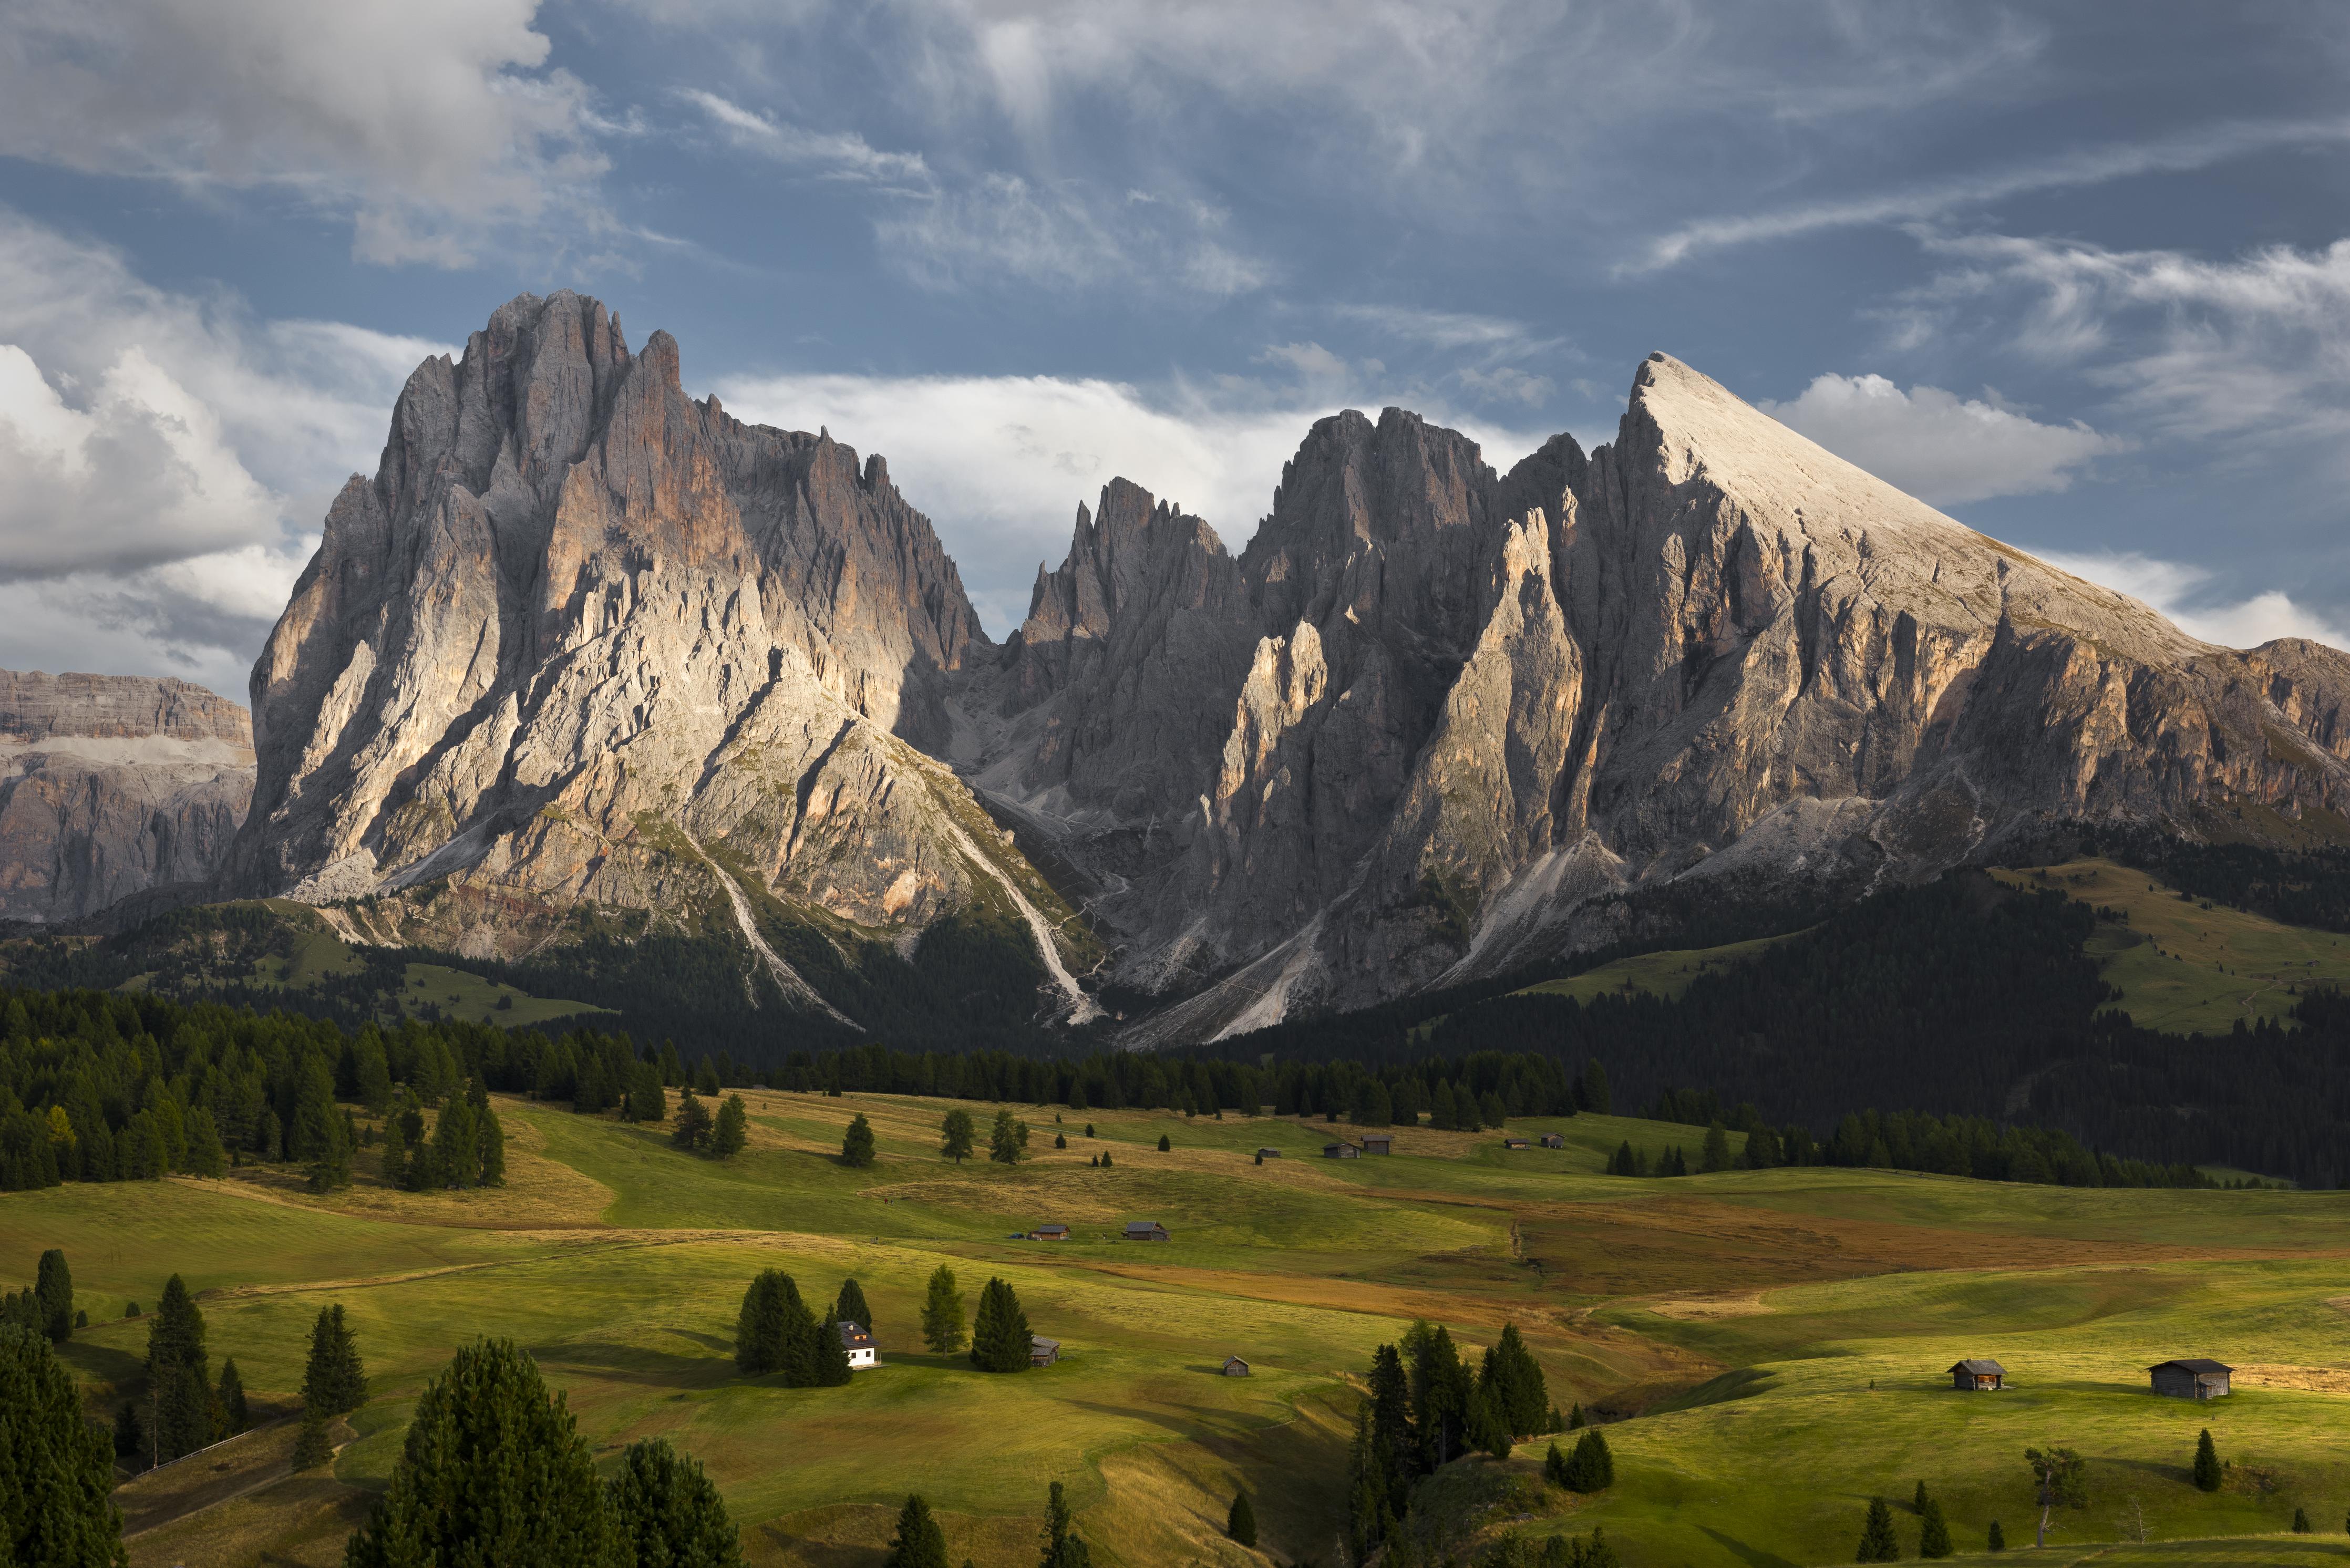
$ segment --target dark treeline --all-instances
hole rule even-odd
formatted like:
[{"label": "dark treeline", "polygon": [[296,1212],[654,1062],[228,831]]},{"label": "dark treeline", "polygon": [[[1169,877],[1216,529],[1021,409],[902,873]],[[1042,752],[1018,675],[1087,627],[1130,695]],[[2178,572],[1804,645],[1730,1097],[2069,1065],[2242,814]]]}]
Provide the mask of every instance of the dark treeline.
[{"label": "dark treeline", "polygon": [[2319,846],[2296,850],[2278,850],[2245,844],[2196,843],[2154,834],[2109,831],[2085,846],[2090,853],[2101,848],[2117,859],[2147,871],[2194,897],[2258,912],[2288,923],[2335,931],[2350,931],[2350,846]]}]

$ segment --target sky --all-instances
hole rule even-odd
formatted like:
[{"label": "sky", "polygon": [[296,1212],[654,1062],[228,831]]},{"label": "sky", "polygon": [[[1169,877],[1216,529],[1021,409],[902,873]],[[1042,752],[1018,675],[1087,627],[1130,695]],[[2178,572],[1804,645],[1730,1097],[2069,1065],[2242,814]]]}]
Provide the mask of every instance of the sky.
[{"label": "sky", "polygon": [[2350,7],[2265,0],[2259,7],[1444,0],[11,0],[0,9],[0,666],[182,675],[235,698],[347,475],[372,470],[403,378],[517,294],[575,287],[680,340],[686,383],[739,414],[875,450],[946,541],[992,636],[1018,625],[1037,566],[1062,558],[1076,506],[1122,473],[1245,544],[1309,422],[1345,407],[1405,406],[1471,434],[1502,467],[1563,429],[1590,446],[1611,438],[1638,361],[1665,349],[1826,446],[1978,527],[2147,600],[2199,635],[2237,647],[2287,634],[2350,640]]}]

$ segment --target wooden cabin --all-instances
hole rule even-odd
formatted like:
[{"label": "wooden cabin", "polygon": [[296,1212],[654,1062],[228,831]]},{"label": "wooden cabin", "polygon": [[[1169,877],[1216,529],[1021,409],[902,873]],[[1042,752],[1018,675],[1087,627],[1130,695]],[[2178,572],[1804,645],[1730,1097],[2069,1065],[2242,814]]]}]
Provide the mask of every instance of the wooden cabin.
[{"label": "wooden cabin", "polygon": [[1030,1363],[1032,1367],[1048,1366],[1056,1363],[1060,1350],[1060,1341],[1038,1335],[1032,1335],[1032,1346]]},{"label": "wooden cabin", "polygon": [[1282,1158],[1282,1150],[1269,1147],[1261,1147],[1255,1151],[1258,1158]]},{"label": "wooden cabin", "polygon": [[1367,1135],[1362,1139],[1362,1151],[1367,1155],[1388,1156],[1392,1154],[1392,1137],[1388,1135]]},{"label": "wooden cabin", "polygon": [[853,1322],[843,1320],[837,1324],[852,1371],[878,1366],[878,1351],[871,1334],[866,1328]]},{"label": "wooden cabin", "polygon": [[1323,1155],[1325,1158],[1358,1158],[1362,1151],[1353,1144],[1342,1140],[1324,1145]]},{"label": "wooden cabin", "polygon": [[1954,1364],[1950,1372],[1956,1388],[1968,1391],[1997,1391],[2004,1388],[2004,1369],[1996,1360],[1968,1358]]},{"label": "wooden cabin", "polygon": [[1136,1221],[1128,1223],[1124,1229],[1124,1239],[1130,1241],[1156,1241],[1164,1242],[1171,1240],[1171,1234],[1164,1226],[1155,1221]]},{"label": "wooden cabin", "polygon": [[1251,1376],[1250,1365],[1243,1359],[1236,1355],[1227,1355],[1222,1368],[1222,1375],[1230,1377],[1245,1377]]},{"label": "wooden cabin", "polygon": [[1047,1241],[1065,1241],[1070,1238],[1070,1227],[1062,1223],[1052,1223],[1039,1226],[1027,1234],[1029,1240]]},{"label": "wooden cabin", "polygon": [[1546,1148],[1562,1149],[1565,1146],[1565,1139],[1563,1134],[1554,1132],[1542,1135],[1540,1140],[1541,1146]]},{"label": "wooden cabin", "polygon": [[2199,1399],[2225,1397],[2230,1393],[2231,1366],[2209,1358],[2189,1358],[2163,1362],[2148,1368],[2154,1393],[2168,1397]]},{"label": "wooden cabin", "polygon": [[1530,1147],[1529,1139],[1523,1137],[1505,1137],[1505,1147],[1514,1150],[1522,1150]]}]

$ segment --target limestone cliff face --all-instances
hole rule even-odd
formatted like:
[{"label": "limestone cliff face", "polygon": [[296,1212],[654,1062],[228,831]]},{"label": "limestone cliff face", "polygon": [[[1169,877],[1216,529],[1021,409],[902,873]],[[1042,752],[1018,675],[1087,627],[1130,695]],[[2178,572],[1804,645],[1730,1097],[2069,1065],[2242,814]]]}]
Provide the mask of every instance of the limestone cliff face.
[{"label": "limestone cliff face", "polygon": [[78,919],[131,895],[174,885],[206,883],[221,867],[252,794],[255,759],[246,711],[204,689],[172,679],[0,671],[0,918],[50,922]]},{"label": "limestone cliff face", "polygon": [[827,438],[748,426],[682,392],[675,342],[658,332],[632,355],[618,323],[596,302],[567,293],[511,302],[452,359],[427,360],[401,393],[378,472],[350,481],[252,677],[259,780],[228,880],[234,890],[328,901],[379,896],[352,917],[369,935],[424,934],[466,951],[510,953],[552,936],[567,912],[617,909],[737,923],[785,992],[823,1006],[761,941],[756,915],[777,905],[910,943],[939,914],[984,899],[1050,898],[948,771],[922,751],[947,739],[946,683],[986,641],[929,523],[899,496],[884,466]]},{"label": "limestone cliff face", "polygon": [[[1616,441],[1586,456],[1564,435],[1501,475],[1464,439],[1391,410],[1376,424],[1350,412],[1315,426],[1238,566],[1239,591],[1220,652],[1203,643],[1184,662],[1183,711],[1219,707],[1223,743],[1190,771],[1191,808],[1138,857],[1121,805],[1074,774],[1059,796],[1027,801],[1074,864],[1115,843],[1121,864],[1092,907],[1126,938],[1120,976],[1186,998],[1137,1025],[1136,1043],[1201,1037],[1492,972],[1609,936],[1596,895],[1679,877],[1716,879],[1723,897],[1806,880],[1846,892],[1998,854],[2000,845],[2055,821],[2155,821],[2189,832],[2208,806],[2253,801],[2288,812],[2350,807],[2349,657],[2303,641],[2239,652],[2196,642],[2138,602],[2062,573],[1943,516],[1786,430],[1699,373],[1660,354],[1642,366]],[[1032,774],[1020,740],[1051,725],[1023,718],[972,772],[984,791]],[[1095,712],[1076,687],[1034,681],[1009,695],[1014,712]],[[1121,600],[1087,634],[1107,650],[1121,639]],[[1093,717],[1116,734],[1148,732],[1151,717]],[[1093,683],[1118,686],[1114,656]],[[1196,688],[1222,677],[1215,705]]]}]

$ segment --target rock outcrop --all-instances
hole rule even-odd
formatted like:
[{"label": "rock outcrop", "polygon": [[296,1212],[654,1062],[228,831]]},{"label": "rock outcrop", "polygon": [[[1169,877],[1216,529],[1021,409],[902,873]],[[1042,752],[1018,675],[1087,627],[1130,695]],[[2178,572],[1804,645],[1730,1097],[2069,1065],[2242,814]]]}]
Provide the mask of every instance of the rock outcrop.
[{"label": "rock outcrop", "polygon": [[913,953],[938,921],[982,909],[1038,954],[1041,1016],[1093,1017],[1083,967],[1144,999],[1129,1044],[1192,1039],[1498,972],[1617,937],[1622,891],[1688,882],[1725,901],[1805,888],[1833,897],[1988,857],[2065,823],[2134,822],[2195,833],[2215,809],[2341,813],[2350,805],[2350,655],[2301,641],[2236,652],[2196,642],[2145,607],[1971,531],[1825,452],[1669,357],[1642,365],[1615,441],[1587,454],[1564,434],[1500,474],[1468,439],[1398,410],[1318,421],[1238,556],[1207,525],[1121,478],[1078,513],[1066,559],[1038,576],[1027,619],[1001,649],[986,640],[936,535],[873,459],[817,435],[747,426],[681,390],[675,344],[657,332],[636,355],[601,306],[568,294],[505,306],[459,358],[421,365],[401,396],[379,471],[348,484],[253,678],[258,781],[224,886],[317,901],[358,934],[515,955],[617,910],[742,932],[745,959],[803,1008],[837,1008],[765,939],[795,928],[844,953],[861,940]]},{"label": "rock outcrop", "polygon": [[[473,954],[513,954],[561,935],[567,916],[621,909],[739,929],[778,988],[806,1007],[829,1009],[764,939],[761,920],[802,919],[910,944],[943,912],[992,902],[1043,931],[1067,915],[949,771],[924,752],[948,738],[947,684],[974,650],[993,654],[928,522],[899,495],[879,456],[865,461],[830,438],[749,426],[682,392],[676,344],[658,332],[635,354],[600,304],[566,293],[514,300],[470,339],[462,359],[428,359],[402,390],[378,472],[348,482],[252,677],[259,779],[228,879],[236,892],[371,902],[350,916],[359,934],[431,940]],[[1041,954],[1066,1012],[1089,1011],[1050,940]]]},{"label": "rock outcrop", "polygon": [[197,686],[172,679],[0,671],[0,918],[49,923],[80,919],[130,896],[176,885],[207,883],[222,866],[252,794],[255,758],[245,710]]}]

